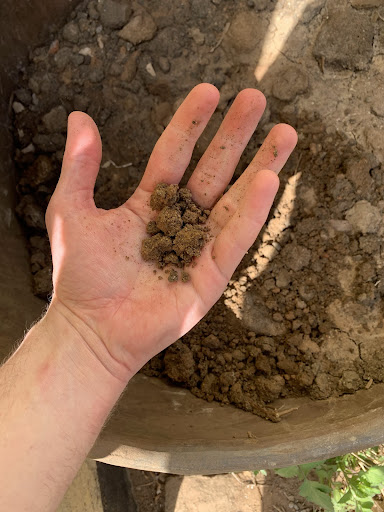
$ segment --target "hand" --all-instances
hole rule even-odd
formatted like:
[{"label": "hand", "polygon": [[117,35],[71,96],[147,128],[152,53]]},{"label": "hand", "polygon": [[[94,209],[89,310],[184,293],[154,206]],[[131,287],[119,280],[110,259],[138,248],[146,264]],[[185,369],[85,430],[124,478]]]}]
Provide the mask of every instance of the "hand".
[{"label": "hand", "polygon": [[143,261],[140,254],[141,243],[146,234],[146,223],[156,216],[149,206],[149,198],[157,182],[179,183],[189,162],[194,146],[218,104],[219,94],[214,85],[200,84],[191,91],[156,144],[143,177],[135,193],[119,208],[107,211],[96,208],[93,198],[94,186],[101,160],[101,140],[95,123],[84,113],[74,112],[69,117],[67,142],[60,179],[47,210],[46,220],[52,249],[54,294],[50,308],[60,312],[79,332],[89,349],[116,378],[126,381],[152,357],[191,329],[207,312],[220,297],[236,267],[257,236],[266,219],[279,185],[278,174],[297,142],[296,132],[290,126],[281,124],[274,127],[248,168],[225,195],[221,197],[231,178],[242,153],[254,131],[265,107],[265,98],[259,91],[252,89],[243,90],[234,101],[219,130],[194,171],[187,185],[197,203],[207,208],[213,208],[208,224],[213,237],[204,248],[194,267],[187,268],[192,280],[187,283],[170,283],[154,274],[154,265]]}]

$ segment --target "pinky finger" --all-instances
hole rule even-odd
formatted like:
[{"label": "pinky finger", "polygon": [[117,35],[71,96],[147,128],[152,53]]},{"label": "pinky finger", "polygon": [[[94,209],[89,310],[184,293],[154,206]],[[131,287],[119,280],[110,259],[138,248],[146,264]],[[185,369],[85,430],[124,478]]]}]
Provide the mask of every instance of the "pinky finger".
[{"label": "pinky finger", "polygon": [[212,251],[217,266],[222,274],[229,280],[238,265],[245,254],[252,245],[257,237],[267,218],[275,196],[279,186],[279,178],[272,170],[261,170],[256,175],[237,210],[216,238]]}]

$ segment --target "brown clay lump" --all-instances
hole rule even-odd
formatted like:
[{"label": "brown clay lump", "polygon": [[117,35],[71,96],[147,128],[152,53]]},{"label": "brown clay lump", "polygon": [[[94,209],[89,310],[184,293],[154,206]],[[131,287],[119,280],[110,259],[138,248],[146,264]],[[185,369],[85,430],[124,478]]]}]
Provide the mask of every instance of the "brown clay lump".
[{"label": "brown clay lump", "polygon": [[152,194],[150,200],[150,205],[152,209],[158,211],[162,210],[165,206],[171,206],[175,204],[179,198],[178,185],[168,185],[164,183],[161,183],[156,186],[155,190]]},{"label": "brown clay lump", "polygon": [[161,233],[158,233],[150,238],[143,239],[141,254],[144,260],[147,261],[160,261],[165,254],[169,253],[172,249],[172,242],[171,238],[165,236]]},{"label": "brown clay lump", "polygon": [[[193,262],[194,258],[200,256],[202,249],[208,238],[208,228],[204,225],[208,218],[210,211],[202,208],[193,201],[191,191],[186,188],[181,188],[177,185],[169,185],[161,183],[156,186],[150,200],[151,208],[159,212],[157,218],[147,224],[146,230],[150,237],[143,239],[141,253],[144,260],[156,262],[159,268],[164,268],[167,264],[173,267],[169,272],[168,281],[173,282],[180,280],[176,268],[181,268]],[[180,277],[181,282],[188,282],[190,278],[189,273],[183,270]]]},{"label": "brown clay lump", "polygon": [[199,228],[192,225],[188,224],[178,232],[173,241],[173,248],[175,252],[184,263],[190,263],[195,256],[199,256],[201,254],[201,250],[204,245],[206,238],[206,233]]},{"label": "brown clay lump", "polygon": [[156,220],[156,224],[159,230],[165,234],[171,236],[175,236],[179,232],[182,227],[183,223],[180,212],[177,208],[165,206],[160,212]]}]

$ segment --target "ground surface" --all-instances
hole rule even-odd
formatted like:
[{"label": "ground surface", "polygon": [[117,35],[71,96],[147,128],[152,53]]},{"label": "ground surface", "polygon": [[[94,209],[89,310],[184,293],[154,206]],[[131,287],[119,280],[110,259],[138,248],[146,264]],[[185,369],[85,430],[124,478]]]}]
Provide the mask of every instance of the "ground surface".
[{"label": "ground surface", "polygon": [[221,91],[220,105],[199,142],[192,160],[192,167],[201,155],[237,92],[245,87],[258,87],[266,94],[269,105],[257,133],[240,162],[236,176],[245,168],[274,122],[290,122],[299,132],[299,145],[282,175],[282,186],[266,228],[233,277],[223,297],[204,320],[172,348],[152,360],[144,370],[147,374],[168,376],[202,398],[232,403],[271,418],[274,414],[264,405],[279,397],[306,394],[317,399],[355,391],[384,380],[383,321],[384,268],[382,262],[383,239],[384,179],[380,162],[384,156],[384,10],[381,0],[254,0],[233,2],[228,0],[143,1],[119,4],[111,0],[82,2],[65,27],[51,37],[50,45],[32,51],[29,69],[25,70],[13,99],[16,159],[20,174],[18,211],[27,229],[36,294],[46,297],[50,289],[50,253],[44,225],[44,212],[58,176],[64,146],[67,114],[75,108],[89,112],[100,127],[104,146],[103,162],[95,193],[96,204],[106,209],[124,203],[140,179],[153,146],[185,94],[200,81],[213,82]]},{"label": "ground surface", "polygon": [[299,483],[294,479],[284,479],[268,472],[266,477],[248,472],[206,476],[191,476],[185,477],[119,468],[88,460],[83,465],[78,475],[66,494],[58,512],[291,512],[313,512],[315,508],[298,495]]}]

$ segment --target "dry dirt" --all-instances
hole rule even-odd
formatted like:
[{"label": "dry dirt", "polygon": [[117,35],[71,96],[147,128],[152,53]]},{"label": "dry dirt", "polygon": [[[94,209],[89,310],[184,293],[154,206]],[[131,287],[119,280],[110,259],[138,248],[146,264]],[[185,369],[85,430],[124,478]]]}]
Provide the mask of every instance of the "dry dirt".
[{"label": "dry dirt", "polygon": [[138,512],[241,512],[313,512],[318,509],[299,495],[300,482],[295,478],[285,479],[268,471],[266,476],[248,471],[237,473],[208,476],[188,476],[184,477],[173,475],[152,473],[143,471],[127,470],[129,477]]},{"label": "dry dirt", "polygon": [[[184,268],[195,264],[195,260],[201,255],[201,251],[209,237],[209,229],[205,224],[210,214],[210,210],[203,209],[193,201],[191,190],[174,184],[158,183],[150,198],[150,205],[152,209],[158,212],[156,218],[148,222],[146,230],[150,236],[142,239],[141,256],[146,261],[155,262],[157,267],[167,273],[169,282],[176,282],[180,280],[184,282],[190,281],[190,275],[186,270],[182,270],[180,274],[175,268]],[[158,275],[158,279],[163,279],[163,275]],[[158,273],[155,268],[154,274]]]},{"label": "dry dirt", "polygon": [[351,392],[384,381],[383,318],[384,270],[382,261],[383,241],[384,181],[381,163],[384,156],[384,10],[381,0],[294,0],[285,3],[272,0],[203,0],[120,2],[112,0],[82,2],[60,32],[53,34],[48,45],[31,51],[30,66],[20,72],[20,86],[13,96],[15,157],[19,172],[18,189],[20,200],[17,210],[25,226],[29,242],[35,293],[46,298],[50,290],[51,261],[43,214],[58,177],[64,148],[67,114],[75,108],[89,112],[100,128],[105,152],[95,191],[96,204],[103,208],[112,208],[124,202],[138,183],[156,139],[161,134],[181,100],[194,85],[204,80],[213,83],[222,91],[219,106],[197,146],[191,161],[191,170],[203,152],[239,89],[256,86],[266,94],[269,103],[259,128],[240,161],[235,178],[244,170],[272,125],[280,121],[292,124],[299,133],[298,147],[281,176],[281,188],[265,229],[234,275],[222,299],[188,335],[146,365],[145,373],[167,377],[191,389],[197,396],[234,404],[276,421],[277,413],[265,405],[279,397],[307,394],[316,400]]}]

